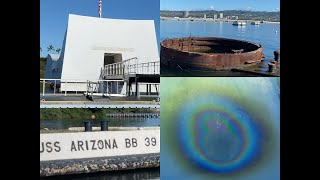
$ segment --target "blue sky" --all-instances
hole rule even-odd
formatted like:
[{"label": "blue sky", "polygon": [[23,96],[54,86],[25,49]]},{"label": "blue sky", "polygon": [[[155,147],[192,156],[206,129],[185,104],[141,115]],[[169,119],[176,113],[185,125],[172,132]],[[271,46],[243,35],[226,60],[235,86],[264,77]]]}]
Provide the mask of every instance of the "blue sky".
[{"label": "blue sky", "polygon": [[[47,47],[51,44],[56,48],[62,48],[62,44],[67,25],[68,19],[68,14],[75,14],[89,16],[98,17],[98,0],[40,0],[40,45],[42,49],[40,56],[43,57],[47,56]],[[151,19],[155,20],[155,23],[158,42],[159,40],[159,30],[160,32],[159,13],[160,5],[159,0],[102,0],[102,17],[108,18],[131,19],[139,20],[140,19]]]},{"label": "blue sky", "polygon": [[280,5],[280,0],[160,0],[160,9],[163,10],[205,10],[209,9],[218,10],[243,10],[264,11],[279,11]]}]

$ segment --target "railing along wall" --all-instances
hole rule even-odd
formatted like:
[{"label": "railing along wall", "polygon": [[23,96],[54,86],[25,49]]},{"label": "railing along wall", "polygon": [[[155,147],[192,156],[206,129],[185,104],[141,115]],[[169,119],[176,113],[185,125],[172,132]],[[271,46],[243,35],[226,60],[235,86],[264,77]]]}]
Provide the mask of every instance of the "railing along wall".
[{"label": "railing along wall", "polygon": [[121,75],[138,74],[160,74],[160,62],[159,60],[151,62],[142,63],[138,63],[138,59],[136,56],[135,58],[131,58],[121,62],[117,63],[109,64],[104,66],[104,68],[103,72],[104,76],[117,76]]}]

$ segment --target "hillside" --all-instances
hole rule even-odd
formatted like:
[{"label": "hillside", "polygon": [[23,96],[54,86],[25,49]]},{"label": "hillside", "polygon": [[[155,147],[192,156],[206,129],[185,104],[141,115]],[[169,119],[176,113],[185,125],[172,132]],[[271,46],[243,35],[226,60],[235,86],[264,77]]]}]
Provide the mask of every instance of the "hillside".
[{"label": "hillside", "polygon": [[[212,10],[202,10],[198,11],[189,11],[189,17],[202,18],[205,13],[207,18],[213,18],[215,14],[219,16],[220,12],[221,14],[222,12],[224,17],[231,16],[238,16],[239,20],[250,20],[269,21],[280,22],[280,12],[275,12],[257,11],[253,11],[233,10],[218,11]],[[161,10],[160,12],[160,16],[163,17],[183,17],[183,12],[185,11],[175,11]]]}]

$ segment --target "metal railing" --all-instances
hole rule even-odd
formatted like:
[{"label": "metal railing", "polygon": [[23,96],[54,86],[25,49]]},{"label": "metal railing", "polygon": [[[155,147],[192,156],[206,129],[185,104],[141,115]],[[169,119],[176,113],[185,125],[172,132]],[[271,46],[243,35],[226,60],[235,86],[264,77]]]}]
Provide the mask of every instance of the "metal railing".
[{"label": "metal railing", "polygon": [[114,76],[134,74],[160,74],[160,62],[159,60],[151,62],[141,63],[138,62],[138,58],[136,57],[135,57],[125,60],[126,61],[111,64],[105,65],[102,71],[104,77],[109,76]]},{"label": "metal railing", "polygon": [[112,96],[124,96],[126,95],[126,91],[122,92],[125,84],[124,85],[124,80],[98,80],[94,81],[87,81],[87,89],[85,94],[93,96],[93,95]]},{"label": "metal railing", "polygon": [[68,79],[40,79],[40,96],[61,95],[65,96],[70,95],[81,95],[90,93],[94,95],[104,94],[109,93],[108,95],[117,95],[121,96],[126,93],[121,94],[121,88],[123,87],[124,81],[125,80],[94,80],[88,81],[90,80]]},{"label": "metal railing", "polygon": [[44,96],[47,95],[59,95],[63,94],[66,96],[67,94],[68,88],[72,86],[74,90],[73,89],[72,94],[78,94],[83,91],[79,88],[88,82],[86,80],[72,79],[67,80],[63,79],[46,79],[40,78],[40,95]]},{"label": "metal railing", "polygon": [[122,62],[118,62],[120,63],[115,63],[107,65],[104,68],[104,75],[108,76],[123,75],[124,73],[124,67]]},{"label": "metal railing", "polygon": [[128,66],[125,67],[125,75],[132,74],[160,74],[160,61],[157,61],[153,62],[141,63]]},{"label": "metal railing", "polygon": [[[160,83],[138,83],[140,88],[140,95],[143,96],[156,96],[156,97],[160,96]],[[143,92],[142,92],[143,90],[142,89],[146,90]]]}]

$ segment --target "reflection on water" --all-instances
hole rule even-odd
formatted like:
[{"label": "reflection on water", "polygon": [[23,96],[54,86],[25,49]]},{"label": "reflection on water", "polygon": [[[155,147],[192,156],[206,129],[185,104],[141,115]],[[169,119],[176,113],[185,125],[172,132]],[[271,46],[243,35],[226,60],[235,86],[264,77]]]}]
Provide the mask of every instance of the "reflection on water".
[{"label": "reflection on water", "polygon": [[[155,126],[159,126],[160,124],[160,118],[158,117],[149,117],[145,118],[141,117],[123,117],[111,118],[107,117],[109,118],[103,119],[109,121],[108,125],[110,126],[108,127],[142,127]],[[82,127],[85,121],[88,121],[88,119],[74,120],[70,119],[68,120],[40,120],[40,128],[59,129],[66,129],[70,127]],[[92,126],[100,127],[100,120],[90,120]]]},{"label": "reflection on water", "polygon": [[160,178],[160,168],[151,168],[149,169],[142,169],[123,171],[108,172],[98,173],[85,174],[73,175],[61,176],[47,177],[39,178],[42,180],[61,180],[65,179],[72,180],[159,180]]}]

